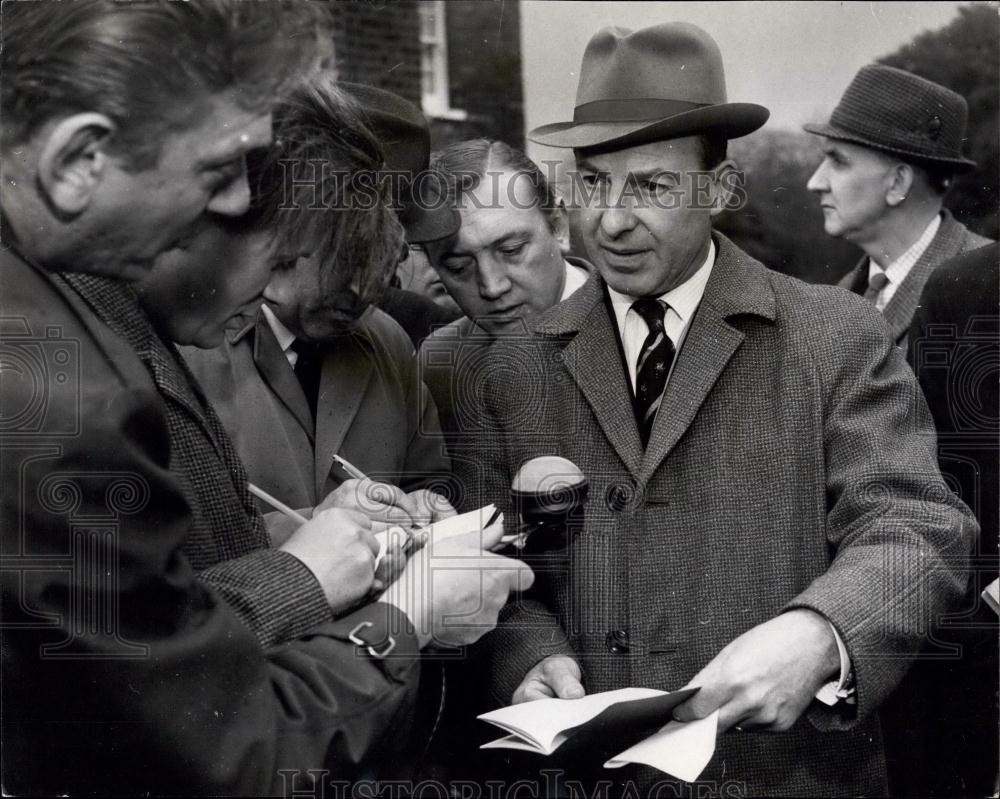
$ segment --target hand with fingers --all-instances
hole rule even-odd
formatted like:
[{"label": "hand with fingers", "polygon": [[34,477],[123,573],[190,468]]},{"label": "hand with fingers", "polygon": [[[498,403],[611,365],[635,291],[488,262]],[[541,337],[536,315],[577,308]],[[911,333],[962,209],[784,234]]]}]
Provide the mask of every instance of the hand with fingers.
[{"label": "hand with fingers", "polygon": [[345,481],[326,496],[314,512],[331,508],[341,508],[362,512],[375,522],[384,522],[406,528],[418,528],[456,514],[455,510],[443,496],[425,489],[421,489],[408,493],[393,485],[367,479],[351,479]]},{"label": "hand with fingers", "polygon": [[517,704],[534,700],[553,697],[567,699],[581,698],[586,694],[582,684],[581,669],[575,660],[567,655],[552,655],[544,659],[532,667],[513,694],[512,703]]},{"label": "hand with fingers", "polygon": [[731,642],[697,674],[684,687],[700,686],[699,692],[675,709],[673,715],[679,721],[690,721],[706,717],[716,710],[720,711],[718,727],[720,732],[730,729],[781,731],[789,729],[806,709],[822,685],[839,671],[840,663],[836,640],[829,624],[824,617],[808,609],[795,609],[782,614],[749,630]]},{"label": "hand with fingers", "polygon": [[297,528],[280,548],[296,557],[313,573],[323,590],[331,609],[336,613],[344,612],[372,592],[375,579],[375,558],[381,546],[373,534],[371,521],[367,516],[356,511],[333,508],[316,512],[311,520]]},{"label": "hand with fingers", "polygon": [[496,626],[499,612],[511,593],[527,590],[534,580],[533,571],[521,561],[492,553],[488,550],[500,542],[503,524],[496,523],[481,532],[477,530],[440,541],[432,541],[412,554],[399,578],[388,587],[382,599],[395,605],[406,614],[414,626],[421,646],[459,646],[473,643]]}]

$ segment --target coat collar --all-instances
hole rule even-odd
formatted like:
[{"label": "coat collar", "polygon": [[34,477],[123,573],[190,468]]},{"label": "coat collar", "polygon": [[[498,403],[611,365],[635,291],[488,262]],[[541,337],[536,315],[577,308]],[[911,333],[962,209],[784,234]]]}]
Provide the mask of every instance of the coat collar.
[{"label": "coat collar", "polygon": [[[751,314],[773,321],[776,313],[775,298],[767,276],[767,269],[738,248],[726,237],[717,232],[713,234],[718,252],[701,304],[711,304],[723,318],[744,314]],[[579,332],[597,306],[603,306],[604,284],[596,268],[591,267],[591,275],[583,287],[565,301],[536,317],[531,328],[540,335],[562,336]]]},{"label": "coat collar", "polygon": [[159,335],[142,309],[132,288],[124,282],[97,275],[78,273],[63,273],[56,278],[73,289],[112,330],[124,339],[146,366],[158,390],[184,411],[203,431],[216,448],[221,457],[225,457],[219,439],[220,429],[200,386],[173,345]]},{"label": "coat collar", "polygon": [[742,342],[744,334],[730,322],[737,316],[751,315],[770,323],[775,320],[777,305],[767,268],[735,247],[725,236],[715,233],[717,256],[706,289],[675,365],[646,451],[642,450],[630,400],[630,391],[615,341],[616,333],[604,300],[604,283],[596,273],[575,295],[537,318],[532,327],[540,337],[567,339],[562,360],[594,412],[599,424],[629,470],[642,482],[650,476],[687,430],[711,389]]},{"label": "coat collar", "polygon": [[[899,286],[882,312],[884,318],[889,327],[892,338],[898,344],[903,345],[923,290],[932,272],[942,263],[959,254],[963,249],[967,233],[965,226],[958,222],[947,209],[943,209],[941,223],[935,236]],[[852,270],[839,281],[837,285],[863,295],[867,286],[869,257],[865,254]]]}]

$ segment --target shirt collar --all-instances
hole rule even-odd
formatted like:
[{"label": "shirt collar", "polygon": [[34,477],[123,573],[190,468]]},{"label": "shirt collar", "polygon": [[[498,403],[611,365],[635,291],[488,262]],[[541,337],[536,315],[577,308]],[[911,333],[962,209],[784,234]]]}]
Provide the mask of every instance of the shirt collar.
[{"label": "shirt collar", "polygon": [[262,310],[267,321],[271,328],[282,351],[286,353],[294,342],[296,337],[275,315],[268,305],[264,304]]},{"label": "shirt collar", "polygon": [[[710,240],[710,246],[704,261],[697,271],[683,283],[658,297],[663,301],[678,315],[685,326],[689,323],[701,301],[714,264],[716,253],[714,241]],[[608,285],[608,290],[620,332],[624,330],[625,318],[632,305],[639,298],[617,292]]]},{"label": "shirt collar", "polygon": [[902,254],[882,270],[873,260],[869,259],[869,278],[877,272],[883,271],[890,282],[895,285],[900,284],[929,246],[937,233],[941,223],[941,214],[936,214],[927,225],[919,238]]},{"label": "shirt collar", "polygon": [[585,284],[588,278],[588,274],[586,270],[571,263],[564,259],[565,271],[565,275],[562,293],[560,297],[560,302],[567,299],[581,287]]}]

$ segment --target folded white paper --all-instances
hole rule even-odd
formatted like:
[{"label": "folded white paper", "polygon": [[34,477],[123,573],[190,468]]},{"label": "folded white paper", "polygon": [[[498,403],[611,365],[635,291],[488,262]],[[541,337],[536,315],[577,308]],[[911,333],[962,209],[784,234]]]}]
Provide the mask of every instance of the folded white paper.
[{"label": "folded white paper", "polygon": [[603,765],[607,768],[618,768],[630,763],[638,763],[650,766],[687,782],[695,781],[707,765],[715,751],[719,711],[702,719],[686,723],[671,721],[653,735],[610,759]]}]

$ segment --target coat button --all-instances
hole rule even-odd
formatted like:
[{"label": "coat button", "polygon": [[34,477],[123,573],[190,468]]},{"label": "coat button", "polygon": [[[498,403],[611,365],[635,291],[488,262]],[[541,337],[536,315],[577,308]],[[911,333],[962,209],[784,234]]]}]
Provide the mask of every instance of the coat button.
[{"label": "coat button", "polygon": [[605,640],[607,650],[613,654],[623,654],[629,652],[629,636],[627,631],[623,630],[614,630],[607,633]]}]

